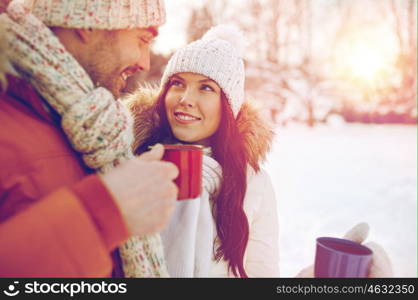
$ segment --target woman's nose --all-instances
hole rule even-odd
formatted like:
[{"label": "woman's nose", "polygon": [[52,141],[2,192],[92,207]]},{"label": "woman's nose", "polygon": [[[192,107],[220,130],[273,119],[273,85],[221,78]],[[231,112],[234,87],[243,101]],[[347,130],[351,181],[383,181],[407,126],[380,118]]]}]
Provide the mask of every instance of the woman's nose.
[{"label": "woman's nose", "polygon": [[189,102],[185,101],[182,99],[180,101],[181,106],[192,107],[193,107],[193,104]]},{"label": "woman's nose", "polygon": [[194,97],[193,93],[189,91],[185,91],[185,92],[180,99],[179,102],[182,106],[193,107],[194,107],[195,104]]}]

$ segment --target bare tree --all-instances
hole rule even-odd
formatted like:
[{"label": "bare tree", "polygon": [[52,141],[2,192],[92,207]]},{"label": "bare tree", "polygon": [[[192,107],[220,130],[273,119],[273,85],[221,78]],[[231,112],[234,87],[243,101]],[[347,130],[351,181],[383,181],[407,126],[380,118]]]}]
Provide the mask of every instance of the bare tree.
[{"label": "bare tree", "polygon": [[378,91],[381,95],[382,99],[381,104],[387,106],[392,110],[397,110],[399,114],[403,114],[404,121],[411,121],[412,117],[416,123],[416,108],[417,74],[416,70],[417,60],[417,14],[417,5],[416,0],[407,0],[399,1],[391,0],[389,3],[389,15],[394,18],[393,30],[397,38],[399,50],[398,58],[395,66],[395,75],[401,80],[393,80],[389,82],[385,82],[385,86],[379,86]]},{"label": "bare tree", "polygon": [[214,16],[213,16],[209,6],[211,2],[207,2],[200,8],[194,8],[191,13],[187,28],[187,39],[188,43],[196,40],[202,37],[203,34],[214,25]]},{"label": "bare tree", "polygon": [[[325,119],[327,112],[322,113],[324,106],[330,106],[328,114],[334,112],[344,103],[336,101],[324,105],[324,98],[348,98],[351,93],[339,93],[341,82],[325,73],[325,65],[329,66],[333,61],[345,58],[337,57],[332,59],[330,50],[324,49],[328,56],[318,57],[318,49],[313,47],[314,41],[322,32],[318,27],[318,16],[314,14],[317,3],[311,0],[244,0],[233,6],[226,0],[208,0],[192,11],[188,29],[188,41],[200,38],[205,31],[214,24],[235,22],[244,32],[249,43],[245,54],[247,71],[246,86],[247,94],[256,100],[263,103],[272,119],[290,118],[284,114],[293,106],[299,106],[298,111],[294,118],[302,119],[310,126]],[[396,18],[399,42],[404,51],[399,60],[399,72],[403,72],[402,86],[389,86],[383,82],[373,90],[365,91],[364,97],[376,97],[378,92],[383,102],[383,94],[391,94],[388,98],[407,99],[411,106],[410,110],[416,109],[415,101],[416,93],[416,0],[378,0],[370,2],[382,16],[392,13]],[[327,15],[335,12],[337,23],[333,25],[335,36],[345,36],[350,30],[350,21],[358,17],[358,13],[355,13],[353,1],[333,0],[326,3]],[[330,39],[326,47],[332,49],[337,45]],[[407,12],[407,21],[400,18]],[[406,39],[405,28],[409,29]],[[388,3],[392,4],[392,11]]]}]

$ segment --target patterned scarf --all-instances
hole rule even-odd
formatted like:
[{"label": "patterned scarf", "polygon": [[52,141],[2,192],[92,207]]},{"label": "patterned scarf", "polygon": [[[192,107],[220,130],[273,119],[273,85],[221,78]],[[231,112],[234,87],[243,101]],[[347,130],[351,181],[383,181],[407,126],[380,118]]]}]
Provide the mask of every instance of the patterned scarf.
[{"label": "patterned scarf", "polygon": [[[0,83],[5,80],[1,67],[7,65],[12,66],[19,76],[29,81],[43,97],[61,116],[61,126],[76,151],[80,152],[86,165],[100,172],[105,172],[113,168],[123,161],[132,158],[131,145],[133,138],[132,120],[129,112],[120,102],[115,100],[109,91],[100,87],[96,89],[88,75],[71,54],[67,52],[56,36],[38,19],[31,12],[22,0],[16,0],[8,7],[7,14],[0,14],[0,57]],[[119,248],[124,272],[126,277],[168,277],[160,234],[137,237],[132,237]]]}]

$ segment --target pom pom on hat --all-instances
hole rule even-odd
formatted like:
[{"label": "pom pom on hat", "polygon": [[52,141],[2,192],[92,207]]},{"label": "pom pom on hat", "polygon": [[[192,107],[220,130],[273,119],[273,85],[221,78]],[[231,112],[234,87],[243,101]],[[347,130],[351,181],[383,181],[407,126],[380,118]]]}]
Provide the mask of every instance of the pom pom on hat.
[{"label": "pom pom on hat", "polygon": [[246,40],[244,35],[242,31],[235,26],[227,24],[221,24],[211,28],[203,35],[202,40],[207,41],[219,39],[224,40],[228,42],[236,49],[239,56],[242,57],[246,46]]}]

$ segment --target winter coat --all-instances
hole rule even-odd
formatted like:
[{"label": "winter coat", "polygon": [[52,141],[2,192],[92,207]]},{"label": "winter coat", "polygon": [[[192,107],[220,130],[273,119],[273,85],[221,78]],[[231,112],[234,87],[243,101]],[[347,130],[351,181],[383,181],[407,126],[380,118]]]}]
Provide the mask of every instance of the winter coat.
[{"label": "winter coat", "polygon": [[9,76],[7,91],[0,92],[0,277],[107,277],[113,274],[121,275],[117,252],[111,252],[122,242],[128,238],[129,234],[116,203],[97,175],[87,168],[67,140],[59,124],[59,118],[47,105],[33,87],[24,80]]},{"label": "winter coat", "polygon": [[[277,203],[269,175],[259,167],[271,147],[273,132],[255,107],[248,102],[244,102],[237,120],[238,128],[244,137],[246,150],[249,154],[248,161],[247,190],[244,200],[244,208],[249,224],[249,239],[244,258],[244,267],[249,277],[275,277],[279,276],[278,262],[279,258],[278,243],[278,230]],[[134,128],[135,134],[134,149],[136,149],[148,139],[151,133],[157,117],[153,110],[156,100],[156,90],[144,88],[125,99],[127,104],[133,113],[134,117]],[[232,276],[228,273],[226,261],[215,262],[213,259],[208,277],[223,277]]]}]

